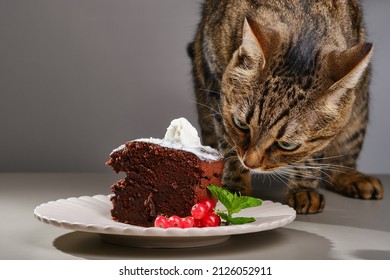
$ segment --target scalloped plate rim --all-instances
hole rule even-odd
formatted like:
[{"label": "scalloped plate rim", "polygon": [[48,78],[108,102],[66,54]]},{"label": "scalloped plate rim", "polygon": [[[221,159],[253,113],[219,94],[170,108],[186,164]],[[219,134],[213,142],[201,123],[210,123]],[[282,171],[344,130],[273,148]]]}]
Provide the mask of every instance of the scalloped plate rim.
[{"label": "scalloped plate rim", "polygon": [[[66,199],[59,199],[55,201],[51,201],[41,204],[34,209],[34,216],[40,221],[47,224],[71,230],[103,234],[134,236],[151,237],[182,237],[225,236],[258,232],[273,229],[284,226],[292,222],[296,217],[296,213],[294,209],[278,202],[273,202],[269,200],[265,200],[261,206],[245,209],[247,213],[258,212],[259,215],[250,214],[257,219],[254,223],[246,224],[204,228],[194,228],[182,229],[174,228],[164,229],[151,227],[149,228],[130,225],[118,222],[112,220],[109,211],[112,207],[109,199],[111,195],[95,195],[91,196],[70,197]],[[50,212],[50,208],[54,208],[57,211],[72,205],[67,205],[69,202],[78,204],[82,207],[86,207],[84,204],[97,207],[97,205],[91,203],[91,200],[95,202],[102,203],[101,207],[107,207],[107,215],[101,217],[102,223],[87,223],[74,220],[66,219],[70,212],[64,214],[62,219]],[[282,214],[261,216],[263,209],[271,212],[280,211]],[[110,223],[103,225],[103,221]],[[265,219],[266,221],[259,221],[259,219]],[[87,210],[94,210],[92,207]],[[267,209],[271,207],[275,209]]]}]

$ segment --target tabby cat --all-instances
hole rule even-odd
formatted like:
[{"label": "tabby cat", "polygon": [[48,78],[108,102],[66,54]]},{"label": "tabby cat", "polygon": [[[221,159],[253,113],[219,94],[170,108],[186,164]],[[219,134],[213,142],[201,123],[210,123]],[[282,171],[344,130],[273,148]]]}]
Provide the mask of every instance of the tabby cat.
[{"label": "tabby cat", "polygon": [[299,213],[320,213],[324,207],[324,196],[317,191],[322,182],[333,191],[352,197],[366,199],[382,199],[383,189],[380,180],[356,171],[356,160],[361,149],[368,119],[368,89],[370,77],[370,61],[373,50],[372,44],[366,42],[365,29],[362,20],[362,10],[358,0],[206,0],[203,5],[201,20],[193,42],[187,47],[193,63],[193,75],[202,139],[203,143],[219,149],[225,155],[224,186],[229,190],[247,195],[251,194],[250,175],[256,173],[264,173],[279,177],[288,184],[286,202]]}]

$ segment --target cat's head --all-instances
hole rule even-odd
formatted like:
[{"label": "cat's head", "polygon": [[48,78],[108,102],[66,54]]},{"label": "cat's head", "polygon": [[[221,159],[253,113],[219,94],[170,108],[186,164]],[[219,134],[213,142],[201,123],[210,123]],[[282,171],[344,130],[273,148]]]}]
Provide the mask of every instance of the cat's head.
[{"label": "cat's head", "polygon": [[245,167],[255,171],[272,172],[291,164],[301,161],[325,147],[336,137],[349,121],[355,99],[354,88],[358,85],[367,69],[372,52],[372,44],[360,44],[345,50],[338,50],[331,46],[320,46],[304,40],[294,41],[296,45],[283,43],[280,34],[271,29],[262,27],[256,22],[245,18],[241,45],[234,54],[222,78],[223,119],[227,140],[236,150],[238,156]]}]

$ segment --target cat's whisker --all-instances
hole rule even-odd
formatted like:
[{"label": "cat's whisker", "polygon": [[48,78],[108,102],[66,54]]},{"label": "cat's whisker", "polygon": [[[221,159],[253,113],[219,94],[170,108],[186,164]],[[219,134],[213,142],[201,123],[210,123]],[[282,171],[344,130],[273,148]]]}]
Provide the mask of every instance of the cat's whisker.
[{"label": "cat's whisker", "polygon": [[230,149],[226,151],[224,151],[224,154],[227,155],[233,153],[236,155],[235,151],[236,149],[237,148],[228,141],[226,141],[227,143],[230,147]]},{"label": "cat's whisker", "polygon": [[237,161],[237,160],[236,156],[232,156],[234,155],[230,156],[224,157],[225,163],[228,161],[233,161],[233,162]]},{"label": "cat's whisker", "polygon": [[337,159],[348,156],[351,154],[349,153],[346,153],[342,154],[333,156],[325,157],[315,157],[311,158],[311,160],[316,161],[320,161],[333,159]]},{"label": "cat's whisker", "polygon": [[233,145],[235,144],[231,142],[230,139],[229,140],[226,136],[224,139],[226,142],[231,148],[228,153],[225,154],[227,154],[236,150],[236,145]]},{"label": "cat's whisker", "polygon": [[205,104],[198,102],[194,101],[190,101],[193,103],[204,107],[208,109],[213,112],[215,113],[213,114],[221,115],[221,112],[220,112],[209,106]]},{"label": "cat's whisker", "polygon": [[278,179],[287,186],[291,187],[291,185],[293,185],[297,187],[297,184],[293,181],[292,181],[290,177],[291,177],[291,173],[286,169],[281,169],[275,172],[271,173],[270,174],[274,176],[274,178]]},{"label": "cat's whisker", "polygon": [[261,177],[262,179],[262,184],[264,185],[267,178],[269,183],[268,185],[268,189],[270,189],[272,184],[271,178],[273,177],[268,174],[261,174],[263,175],[256,173],[251,173],[256,177]]},{"label": "cat's whisker", "polygon": [[[240,165],[240,170],[241,174],[242,172],[247,170],[247,168],[242,165]],[[250,171],[250,170],[249,169],[249,171]]]},{"label": "cat's whisker", "polygon": [[294,163],[290,165],[292,165],[297,168],[302,169],[320,169],[323,171],[327,171],[337,173],[345,173],[354,169],[350,167],[342,165],[331,164],[323,163]]},{"label": "cat's whisker", "polygon": [[222,92],[213,90],[209,89],[201,88],[198,90],[200,90],[211,93],[215,93],[220,95],[221,93]]},{"label": "cat's whisker", "polygon": [[233,148],[231,148],[224,153],[226,159],[226,157],[237,157],[236,152],[235,154],[235,149]]},{"label": "cat's whisker", "polygon": [[286,168],[284,169],[291,169],[289,170],[293,172],[291,173],[298,173],[299,177],[303,179],[314,179],[316,180],[325,182],[329,184],[333,184],[331,183],[334,182],[334,178],[327,173],[321,168],[313,167],[309,167],[305,165],[301,166],[300,166],[295,163],[296,164],[291,164]]},{"label": "cat's whisker", "polygon": [[[315,170],[319,172],[324,176],[328,177],[328,178],[333,180],[333,177],[327,172],[325,171],[329,171],[328,169],[324,170],[326,169],[319,167],[308,166],[304,167],[300,167],[294,166],[299,169],[301,170],[299,171],[305,170],[305,168],[308,169]],[[331,170],[334,172],[335,172],[335,170]],[[337,172],[339,171],[338,169]]]}]

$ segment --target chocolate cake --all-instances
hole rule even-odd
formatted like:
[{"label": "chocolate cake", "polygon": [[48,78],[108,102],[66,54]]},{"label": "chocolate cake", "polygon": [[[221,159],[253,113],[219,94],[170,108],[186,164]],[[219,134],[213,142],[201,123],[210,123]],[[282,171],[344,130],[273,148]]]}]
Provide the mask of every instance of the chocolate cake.
[{"label": "chocolate cake", "polygon": [[200,200],[210,196],[206,186],[212,184],[220,186],[223,169],[223,157],[219,152],[209,147],[200,145],[200,141],[196,131],[184,118],[172,121],[164,139],[157,139],[153,138],[130,141],[111,152],[107,165],[111,166],[115,172],[124,172],[127,176],[113,185],[111,189],[114,194],[111,199],[113,206],[111,213],[113,219],[120,222],[147,227],[153,226],[155,218],[159,215],[163,214],[168,216],[177,215],[182,217],[189,216],[192,206]]}]

